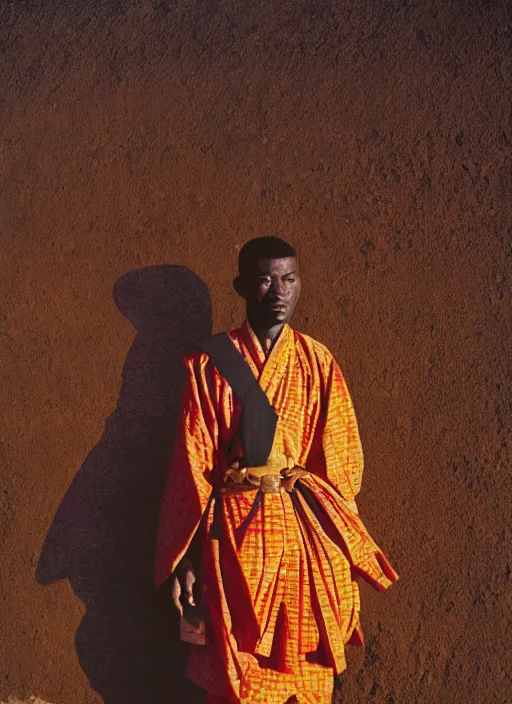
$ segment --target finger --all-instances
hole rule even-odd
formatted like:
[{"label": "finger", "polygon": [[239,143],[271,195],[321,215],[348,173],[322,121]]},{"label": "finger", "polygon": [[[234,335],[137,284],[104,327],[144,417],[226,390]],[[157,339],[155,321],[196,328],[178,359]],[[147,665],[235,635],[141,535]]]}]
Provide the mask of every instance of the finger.
[{"label": "finger", "polygon": [[194,605],[193,587],[195,583],[196,579],[195,574],[193,570],[189,569],[185,574],[184,583],[184,590],[188,603]]},{"label": "finger", "polygon": [[180,600],[181,592],[181,586],[179,580],[175,577],[173,581],[172,590],[172,600],[175,606],[178,610],[181,615],[183,614],[183,608]]}]

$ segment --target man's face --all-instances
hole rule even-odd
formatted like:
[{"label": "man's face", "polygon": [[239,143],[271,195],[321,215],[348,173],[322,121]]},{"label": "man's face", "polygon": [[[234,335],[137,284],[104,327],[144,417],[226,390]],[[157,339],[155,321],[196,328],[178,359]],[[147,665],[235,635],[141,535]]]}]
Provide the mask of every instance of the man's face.
[{"label": "man's face", "polygon": [[299,274],[298,261],[296,257],[288,257],[272,259],[261,259],[256,262],[253,273],[245,275],[240,281],[240,286],[237,290],[246,300],[249,317],[260,325],[270,328],[275,325],[286,323],[290,321],[299,297],[301,285]]}]

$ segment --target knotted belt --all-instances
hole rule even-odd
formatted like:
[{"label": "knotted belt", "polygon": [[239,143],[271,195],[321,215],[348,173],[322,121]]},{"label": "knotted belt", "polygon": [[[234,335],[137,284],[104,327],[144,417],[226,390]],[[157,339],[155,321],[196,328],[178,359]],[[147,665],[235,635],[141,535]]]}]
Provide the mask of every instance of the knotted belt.
[{"label": "knotted belt", "polygon": [[220,488],[221,493],[258,490],[264,493],[279,493],[285,491],[290,493],[294,490],[296,481],[310,475],[304,468],[298,465],[279,469],[271,465],[265,465],[253,467],[240,467],[239,462],[234,462],[228,470],[224,473],[223,482]]}]

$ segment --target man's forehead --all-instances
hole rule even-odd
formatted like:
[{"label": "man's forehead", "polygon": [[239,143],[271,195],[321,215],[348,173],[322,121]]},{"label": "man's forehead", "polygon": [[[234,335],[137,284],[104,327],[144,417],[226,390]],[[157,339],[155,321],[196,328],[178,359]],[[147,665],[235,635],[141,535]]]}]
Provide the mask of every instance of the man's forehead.
[{"label": "man's forehead", "polygon": [[289,257],[271,258],[258,258],[255,262],[255,271],[259,274],[278,272],[290,272],[298,270],[298,259],[294,256]]}]

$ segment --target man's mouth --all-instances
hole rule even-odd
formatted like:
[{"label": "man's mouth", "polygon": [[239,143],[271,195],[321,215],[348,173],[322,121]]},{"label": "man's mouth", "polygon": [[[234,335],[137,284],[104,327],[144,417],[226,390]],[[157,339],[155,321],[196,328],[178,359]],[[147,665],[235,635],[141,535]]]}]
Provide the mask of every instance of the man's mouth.
[{"label": "man's mouth", "polygon": [[284,303],[278,302],[274,302],[269,305],[269,306],[272,311],[284,311],[286,307]]}]

